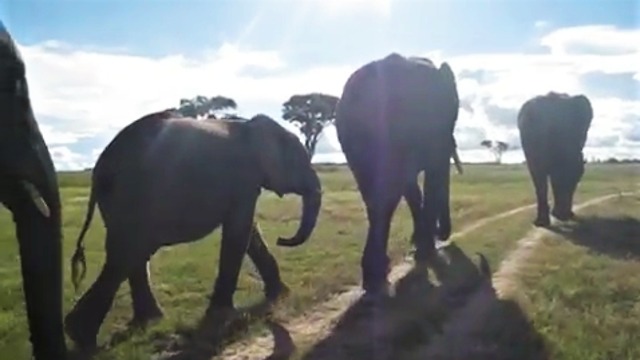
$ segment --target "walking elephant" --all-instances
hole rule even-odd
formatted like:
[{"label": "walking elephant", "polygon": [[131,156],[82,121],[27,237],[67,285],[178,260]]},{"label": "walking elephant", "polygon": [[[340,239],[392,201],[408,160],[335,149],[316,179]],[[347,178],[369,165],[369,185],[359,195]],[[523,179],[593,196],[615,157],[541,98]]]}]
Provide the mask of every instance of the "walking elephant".
[{"label": "walking elephant", "polygon": [[[347,80],[337,107],[335,124],[339,141],[365,204],[369,225],[366,243],[361,262],[363,274],[363,288],[369,294],[377,294],[386,290],[386,278],[389,268],[387,248],[391,220],[400,199],[403,195],[411,208],[414,221],[414,231],[412,240],[416,248],[414,257],[417,262],[425,262],[435,254],[435,234],[445,241],[451,235],[451,225],[449,204],[450,160],[452,156],[459,172],[463,171],[456,150],[453,133],[458,114],[459,101],[454,74],[448,64],[444,62],[439,69],[427,58],[403,57],[395,52],[385,57],[366,64],[355,71]],[[417,183],[417,175],[424,170],[423,195]]]},{"label": "walking elephant", "polygon": [[36,360],[63,359],[67,356],[62,321],[62,251],[61,206],[56,171],[49,152],[36,121],[31,104],[26,77],[26,67],[14,42],[4,25],[0,21],[0,114],[0,196],[0,200],[12,213],[18,241],[26,309],[34,356]]},{"label": "walking elephant", "polygon": [[257,115],[246,121],[184,118],[170,110],[143,116],[124,128],[107,146],[98,159],[94,168],[87,215],[78,240],[77,249],[72,261],[72,275],[76,288],[84,273],[79,274],[80,265],[84,266],[83,239],[91,221],[96,203],[100,209],[106,229],[106,259],[100,274],[65,319],[65,330],[78,347],[89,350],[96,347],[96,335],[122,281],[128,278],[133,306],[133,322],[143,323],[163,315],[151,290],[147,265],[150,258],[160,247],[196,241],[221,226],[222,235],[218,274],[207,311],[209,315],[221,310],[231,310],[242,260],[246,252],[256,266],[265,283],[265,292],[268,299],[275,299],[287,288],[281,281],[277,264],[259,235],[253,222],[257,199],[263,187],[281,196],[292,193],[302,196],[302,217],[298,230],[291,239],[279,238],[277,244],[281,246],[298,246],[309,238],[315,226],[322,199],[321,184],[308,155],[298,138],[266,115]]},{"label": "walking elephant", "polygon": [[535,190],[537,201],[537,216],[533,224],[537,226],[546,226],[550,225],[549,206],[547,201],[548,179],[550,179],[554,200],[554,206],[551,214],[559,220],[565,221],[575,217],[572,209],[573,197],[578,184],[584,174],[584,160],[582,151],[587,139],[587,135],[593,116],[592,106],[588,98],[583,95],[572,96],[562,93],[552,92],[529,99],[523,104],[518,114],[518,126],[521,142],[528,168]]}]

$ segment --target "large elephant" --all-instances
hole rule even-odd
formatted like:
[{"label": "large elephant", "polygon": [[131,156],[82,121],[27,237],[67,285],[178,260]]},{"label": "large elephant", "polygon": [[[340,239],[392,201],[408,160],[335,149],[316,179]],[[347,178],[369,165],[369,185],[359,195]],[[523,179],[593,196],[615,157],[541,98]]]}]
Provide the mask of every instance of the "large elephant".
[{"label": "large elephant", "polygon": [[96,348],[96,335],[122,281],[128,278],[133,304],[133,321],[141,324],[163,315],[151,291],[147,263],[159,247],[196,241],[222,225],[222,235],[218,275],[207,311],[209,315],[220,310],[232,310],[234,294],[243,257],[247,252],[265,281],[265,292],[268,299],[276,299],[286,287],[281,281],[277,264],[260,237],[253,222],[257,199],[263,187],[280,195],[292,193],[302,196],[302,218],[296,234],[290,239],[279,238],[277,244],[283,246],[298,246],[309,238],[315,226],[322,199],[321,184],[308,155],[298,138],[266,115],[257,115],[246,121],[184,118],[172,111],[163,111],[142,117],[124,128],[103,151],[94,167],[87,216],[79,237],[76,253],[72,260],[73,281],[76,288],[84,273],[78,274],[80,264],[85,266],[82,243],[97,202],[106,226],[106,260],[98,277],[65,319],[65,330],[79,348],[88,349]]},{"label": "large elephant", "polygon": [[[386,290],[386,278],[389,268],[387,248],[391,220],[400,199],[403,195],[410,206],[414,220],[413,242],[416,248],[414,255],[415,261],[424,263],[435,254],[435,234],[445,241],[452,234],[449,207],[450,157],[454,158],[458,171],[462,170],[457,154],[453,133],[458,114],[459,102],[455,77],[449,65],[444,62],[439,69],[428,59],[402,56],[395,52],[385,57],[363,65],[348,78],[336,110],[336,127],[338,138],[347,161],[356,181],[367,211],[369,226],[366,243],[361,262],[363,274],[363,289],[371,295]],[[422,194],[417,183],[417,176],[423,170],[425,174]]]},{"label": "large elephant", "polygon": [[34,356],[37,360],[64,359],[67,354],[62,323],[62,258],[61,206],[56,171],[49,152],[36,121],[29,96],[25,65],[11,36],[0,21],[0,113],[0,200],[12,213],[19,245],[24,294]]},{"label": "large elephant", "polygon": [[593,110],[589,99],[583,95],[570,96],[563,93],[550,92],[530,99],[523,104],[518,114],[518,127],[522,146],[531,178],[534,186],[537,199],[537,216],[533,223],[537,226],[546,226],[550,225],[549,208],[547,200],[548,179],[550,179],[554,200],[554,206],[551,214],[559,220],[565,221],[575,217],[572,209],[573,197],[578,184],[584,174],[584,160],[582,151],[587,139],[587,135],[593,116]]}]

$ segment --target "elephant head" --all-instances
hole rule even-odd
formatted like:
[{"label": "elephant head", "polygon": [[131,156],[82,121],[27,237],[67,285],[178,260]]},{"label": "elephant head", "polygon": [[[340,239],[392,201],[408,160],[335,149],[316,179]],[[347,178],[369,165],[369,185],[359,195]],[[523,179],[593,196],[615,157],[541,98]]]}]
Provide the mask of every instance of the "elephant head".
[{"label": "elephant head", "polygon": [[587,135],[593,116],[593,110],[590,102],[586,96],[582,95],[568,96],[562,99],[561,107],[558,112],[563,116],[567,127],[563,129],[564,137],[564,152],[563,156],[567,159],[563,164],[562,171],[558,171],[558,176],[555,182],[555,214],[558,218],[563,219],[571,217],[572,211],[573,196],[585,170],[585,161],[583,155],[583,149],[587,139]]},{"label": "elephant head", "polygon": [[0,21],[0,129],[0,200],[12,213],[19,245],[24,294],[35,359],[65,359],[66,350],[62,324],[61,207],[56,174],[52,160],[35,119],[29,96],[25,65],[11,36]]},{"label": "elephant head", "polygon": [[259,114],[255,116],[246,123],[248,133],[260,167],[264,175],[263,187],[274,192],[281,197],[286,194],[292,193],[302,196],[303,209],[301,222],[297,231],[292,238],[279,238],[277,244],[281,246],[297,246],[305,242],[309,237],[315,226],[321,205],[322,190],[319,178],[311,163],[310,158],[303,145],[296,136],[267,116]]}]

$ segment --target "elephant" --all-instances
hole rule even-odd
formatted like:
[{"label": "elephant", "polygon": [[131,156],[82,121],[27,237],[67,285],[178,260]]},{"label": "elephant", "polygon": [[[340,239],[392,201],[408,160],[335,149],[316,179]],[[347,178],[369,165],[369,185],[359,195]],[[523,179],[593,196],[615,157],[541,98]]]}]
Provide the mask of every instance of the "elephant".
[{"label": "elephant", "polygon": [[53,359],[64,359],[67,352],[63,329],[63,295],[61,207],[61,203],[55,166],[36,120],[29,95],[25,64],[17,47],[4,24],[0,22],[0,111],[3,115],[0,119],[0,201],[12,214],[19,246],[24,294],[33,356],[36,360]]},{"label": "elephant", "polygon": [[545,95],[536,96],[526,101],[519,110],[517,121],[521,144],[537,198],[537,215],[533,223],[537,227],[550,226],[549,206],[547,201],[548,179],[550,179],[555,204],[550,214],[560,221],[567,221],[575,216],[572,210],[573,196],[585,171],[583,151],[593,116],[593,110],[589,99],[583,94],[571,96],[565,93],[550,92]]},{"label": "elephant", "polygon": [[[449,204],[450,160],[452,156],[459,173],[463,170],[457,152],[453,133],[458,115],[459,100],[455,78],[450,66],[445,62],[438,68],[428,58],[406,57],[397,53],[391,53],[385,57],[365,64],[354,71],[346,81],[336,111],[335,125],[339,142],[365,205],[368,219],[368,233],[361,261],[362,275],[362,286],[366,294],[375,295],[382,294],[388,289],[386,278],[389,271],[387,248],[391,220],[401,197],[405,198],[409,204],[414,222],[412,241],[415,247],[414,260],[420,264],[426,264],[435,254],[435,236],[447,241],[451,233],[451,224]],[[424,170],[423,193],[417,183],[417,175]]]},{"label": "elephant", "polygon": [[276,245],[292,247],[305,243],[315,227],[322,200],[322,186],[308,155],[298,137],[264,114],[259,114],[246,121],[214,119],[196,120],[171,111],[161,111],[143,116],[122,129],[105,148],[97,160],[93,171],[87,214],[77,242],[76,251],[71,261],[73,282],[76,290],[86,271],[83,240],[92,218],[97,203],[106,227],[106,258],[100,273],[89,289],[85,292],[65,318],[65,330],[79,349],[88,351],[97,347],[96,336],[121,283],[127,278],[130,287],[133,309],[132,323],[139,325],[164,316],[151,290],[148,267],[149,260],[160,247],[196,241],[221,226],[222,234],[218,274],[205,316],[234,312],[233,299],[244,254],[248,253],[264,281],[267,300],[278,300],[288,289],[281,280],[277,263],[263,242],[253,221],[257,200],[263,188],[275,192],[280,198],[286,194],[296,194],[302,196],[302,217],[296,233],[290,238],[279,238]]}]

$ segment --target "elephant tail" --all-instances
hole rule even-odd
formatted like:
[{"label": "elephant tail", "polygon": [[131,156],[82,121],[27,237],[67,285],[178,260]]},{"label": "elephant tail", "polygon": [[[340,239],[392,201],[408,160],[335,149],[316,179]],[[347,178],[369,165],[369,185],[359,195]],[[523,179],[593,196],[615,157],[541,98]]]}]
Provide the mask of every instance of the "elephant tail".
[{"label": "elephant tail", "polygon": [[[73,285],[76,293],[77,293],[80,282],[83,280],[86,274],[86,261],[84,249],[84,237],[88,229],[93,217],[96,203],[96,199],[94,187],[92,186],[88,203],[88,207],[87,214],[76,244],[76,249],[71,261],[71,272]],[[81,264],[82,270],[79,274],[79,268]]]}]

